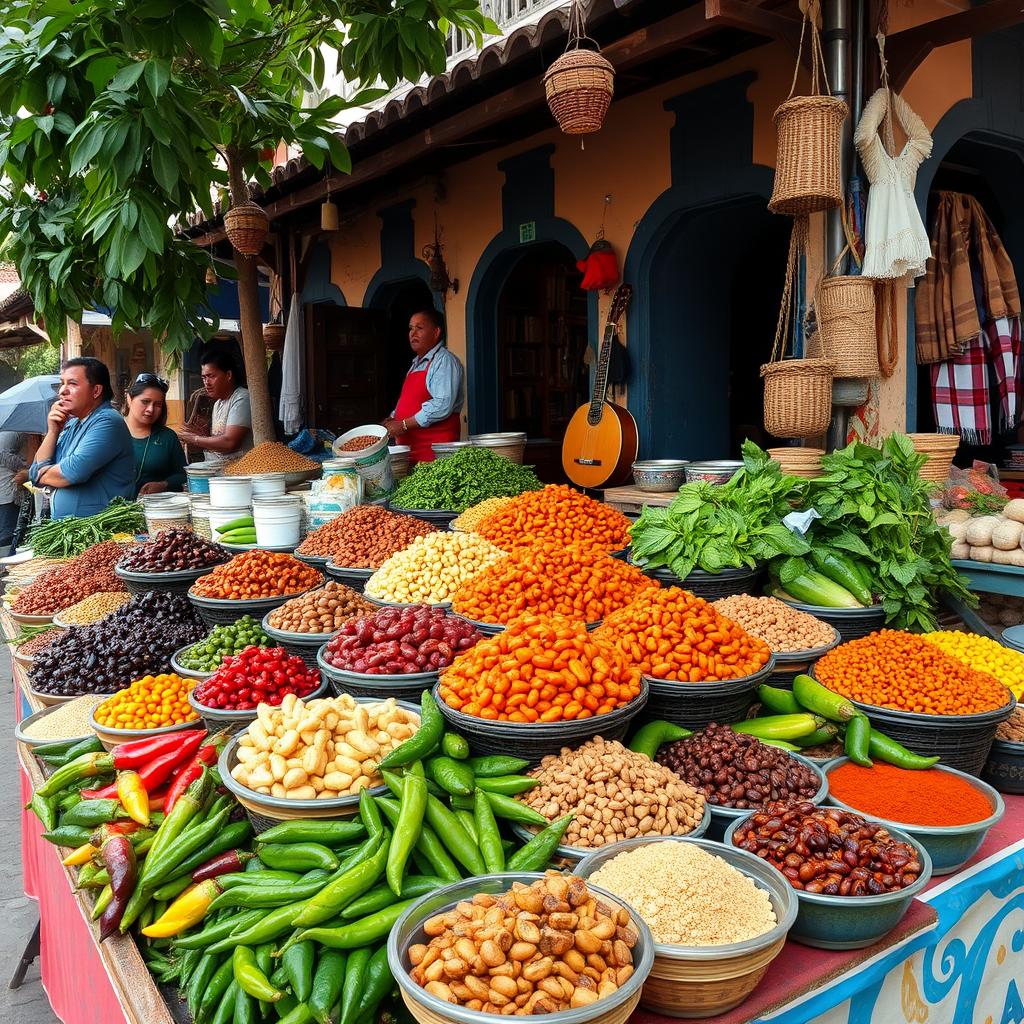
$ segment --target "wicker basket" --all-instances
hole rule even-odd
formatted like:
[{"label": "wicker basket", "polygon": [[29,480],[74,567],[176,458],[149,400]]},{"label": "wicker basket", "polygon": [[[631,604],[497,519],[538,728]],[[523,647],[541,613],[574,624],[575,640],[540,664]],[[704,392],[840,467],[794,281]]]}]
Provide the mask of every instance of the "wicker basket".
[{"label": "wicker basket", "polygon": [[231,207],[224,215],[225,232],[233,248],[242,255],[257,255],[261,251],[269,229],[269,218],[265,211],[258,205],[250,200]]},{"label": "wicker basket", "polygon": [[831,399],[834,362],[824,359],[791,359],[761,365],[760,372],[764,382],[764,428],[770,435],[782,438],[802,438],[818,436],[826,431],[831,419]]},{"label": "wicker basket", "polygon": [[824,278],[819,284],[815,303],[821,343],[826,357],[836,362],[834,376],[838,378],[871,378],[879,375],[875,313],[874,281],[860,276],[844,275]]},{"label": "wicker basket", "polygon": [[263,337],[265,346],[268,351],[275,352],[283,350],[285,341],[286,329],[283,324],[269,323],[264,326],[263,331]]},{"label": "wicker basket", "polygon": [[782,447],[767,449],[767,454],[775,461],[779,463],[784,474],[812,479],[821,475],[822,467],[822,461],[825,451],[819,448],[801,447]]},{"label": "wicker basket", "polygon": [[550,66],[544,76],[545,95],[549,107],[563,134],[580,135],[596,132],[601,128],[614,92],[614,69],[610,62],[598,52],[584,49],[575,49],[566,52]]},{"label": "wicker basket", "polygon": [[917,453],[927,456],[927,460],[920,470],[921,478],[928,481],[944,483],[948,479],[954,458],[960,443],[960,434],[941,434],[913,433],[908,435]]}]

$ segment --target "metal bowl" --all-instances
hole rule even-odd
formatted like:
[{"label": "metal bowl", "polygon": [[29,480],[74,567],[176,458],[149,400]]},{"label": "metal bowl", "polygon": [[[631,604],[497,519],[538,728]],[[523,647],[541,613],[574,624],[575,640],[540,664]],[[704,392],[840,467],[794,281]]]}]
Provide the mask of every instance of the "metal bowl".
[{"label": "metal bowl", "polygon": [[358,593],[363,593],[366,583],[377,570],[370,568],[346,567],[336,565],[332,560],[328,560],[322,570],[328,578],[344,584]]},{"label": "metal bowl", "polygon": [[183,655],[198,643],[204,642],[198,641],[187,645],[175,651],[171,658],[171,667],[173,671],[184,678],[194,678],[201,682],[210,678],[216,670],[212,671],[201,671],[188,668],[179,661],[179,657]]},{"label": "metal bowl", "polygon": [[[204,705],[195,698],[192,691],[188,696],[189,704],[200,716],[203,723],[211,733],[229,727],[239,725],[246,725],[257,718],[257,709],[226,709],[214,708]],[[330,696],[330,688],[326,680],[321,679],[320,684],[311,692],[301,697],[304,702],[324,697]]]},{"label": "metal bowl", "polygon": [[[997,791],[986,783],[973,776],[937,763],[932,769],[960,778],[983,794],[992,806],[992,814],[981,821],[959,826],[928,826],[887,820],[856,806],[845,803],[830,793],[827,799],[828,804],[859,814],[884,826],[898,829],[909,835],[927,850],[931,858],[933,875],[944,875],[956,872],[977,852],[991,827],[1001,820],[1005,812],[1005,804]],[[824,769],[826,779],[831,772],[850,760],[846,757],[841,757],[828,763]]]},{"label": "metal bowl", "polygon": [[717,485],[725,484],[743,467],[742,461],[728,460],[711,460],[707,461],[689,462],[685,468],[685,478],[687,483],[702,481]]},{"label": "metal bowl", "polygon": [[642,490],[655,493],[675,491],[684,483],[687,460],[659,459],[661,460],[646,460],[634,462],[632,466],[633,478],[636,486]]},{"label": "metal bowl", "polygon": [[109,750],[122,743],[185,731],[203,728],[202,722],[197,719],[168,726],[146,729],[125,729],[113,728],[101,725],[96,720],[95,715],[96,709],[104,702],[100,702],[93,710],[90,716],[90,722],[94,731],[105,749]]},{"label": "metal bowl", "polygon": [[[52,743],[63,742],[82,742],[91,738],[94,734],[92,730],[78,737],[61,737],[56,739],[36,738],[28,735],[25,731],[28,726],[43,720],[58,709],[61,705],[57,704],[45,708],[30,715],[15,725],[14,734],[16,740],[30,747],[41,746]],[[108,695],[90,695],[95,697],[97,705],[107,699]]]},{"label": "metal bowl", "polygon": [[[892,838],[906,843],[916,851],[922,866],[921,874],[914,883],[899,891],[873,896],[845,897],[795,891],[799,906],[796,921],[790,933],[791,937],[802,944],[818,948],[836,950],[863,948],[874,944],[891,931],[905,915],[914,899],[926,886],[932,875],[931,858],[923,845],[905,832],[886,826]],[[725,836],[726,845],[733,845],[734,836],[746,819],[733,822]]]},{"label": "metal bowl", "polygon": [[59,612],[46,615],[36,615],[19,613],[9,610],[8,614],[12,621],[21,625],[40,625],[51,624],[53,619],[53,614],[59,614]]},{"label": "metal bowl", "polygon": [[426,602],[422,601],[410,602],[401,602],[391,601],[373,596],[364,590],[362,595],[365,600],[379,607],[408,608],[420,606],[448,610],[452,608],[452,599],[439,602]]}]

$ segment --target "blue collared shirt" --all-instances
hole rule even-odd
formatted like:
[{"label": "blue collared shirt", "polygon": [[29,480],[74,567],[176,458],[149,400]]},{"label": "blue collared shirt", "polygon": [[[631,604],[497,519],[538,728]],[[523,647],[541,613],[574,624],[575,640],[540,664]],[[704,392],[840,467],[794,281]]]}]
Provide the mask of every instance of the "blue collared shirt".
[{"label": "blue collared shirt", "polygon": [[412,362],[409,373],[420,371],[427,367],[426,385],[431,397],[425,402],[413,418],[420,427],[426,427],[442,421],[455,412],[461,411],[464,402],[463,389],[463,367],[458,357],[451,353],[443,343],[439,343],[422,356],[417,356]]},{"label": "blue collared shirt", "polygon": [[50,462],[34,462],[30,469],[30,479],[37,485],[39,474],[55,463],[70,486],[54,489],[51,498],[52,517],[57,519],[72,515],[79,516],[93,515],[105,509],[114,497],[133,498],[135,466],[131,435],[122,417],[108,404],[103,404],[82,420],[71,418],[58,436],[54,460]]}]

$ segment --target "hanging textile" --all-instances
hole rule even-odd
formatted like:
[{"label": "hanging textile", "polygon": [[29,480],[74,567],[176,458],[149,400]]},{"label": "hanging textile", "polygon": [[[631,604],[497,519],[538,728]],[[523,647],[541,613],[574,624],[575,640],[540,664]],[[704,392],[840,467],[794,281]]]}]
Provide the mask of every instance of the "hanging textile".
[{"label": "hanging textile", "polygon": [[[925,277],[917,285],[915,303],[917,360],[919,364],[939,363],[964,352],[977,341],[982,328],[979,304],[991,319],[1020,317],[1020,299],[1012,264],[995,228],[979,202],[970,195],[940,191],[932,229],[932,254]],[[976,297],[971,264],[976,264],[980,277],[980,296]]]},{"label": "hanging textile", "polygon": [[305,387],[304,358],[302,332],[302,305],[299,293],[294,292],[289,311],[282,362],[282,379],[279,415],[284,427],[285,433],[289,435],[298,433],[304,425],[304,407]]},{"label": "hanging textile", "polygon": [[[862,272],[865,276],[880,279],[903,279],[909,283],[923,274],[931,251],[927,234],[914,197],[914,190],[918,169],[932,151],[932,139],[924,123],[912,110],[902,97],[883,86],[869,99],[855,133],[854,140],[871,185],[865,227],[865,253]],[[907,136],[907,142],[899,154],[890,154],[878,132],[887,116],[896,120]]]}]

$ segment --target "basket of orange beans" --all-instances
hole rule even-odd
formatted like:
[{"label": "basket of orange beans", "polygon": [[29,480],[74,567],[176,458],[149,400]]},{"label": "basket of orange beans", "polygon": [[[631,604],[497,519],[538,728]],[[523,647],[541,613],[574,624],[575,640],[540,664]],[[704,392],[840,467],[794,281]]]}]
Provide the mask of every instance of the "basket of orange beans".
[{"label": "basket of orange beans", "polygon": [[611,646],[596,639],[583,622],[558,616],[544,617],[526,614],[512,621],[501,634],[484,639],[462,654],[443,672],[434,694],[450,728],[467,737],[474,754],[510,754],[538,763],[542,757],[600,734],[607,739],[621,739],[647,700],[647,686],[640,673]]},{"label": "basket of orange beans", "polygon": [[173,673],[144,676],[106,699],[95,707],[91,716],[91,724],[104,747],[109,750],[118,744],[135,739],[194,728],[199,716],[189,703],[188,694],[198,681]]}]

